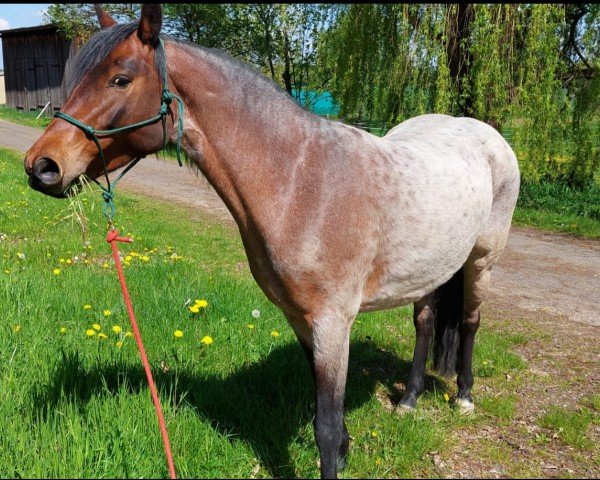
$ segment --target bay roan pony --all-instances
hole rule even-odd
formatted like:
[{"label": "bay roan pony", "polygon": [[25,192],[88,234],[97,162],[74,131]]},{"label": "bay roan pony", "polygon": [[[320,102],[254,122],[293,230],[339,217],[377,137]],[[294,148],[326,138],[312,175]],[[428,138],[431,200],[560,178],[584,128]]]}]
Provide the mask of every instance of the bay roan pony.
[{"label": "bay roan pony", "polygon": [[[265,77],[221,52],[159,35],[163,16],[159,5],[143,4],[139,23],[119,24],[97,7],[101,28],[80,51],[67,86],[69,96],[61,111],[84,123],[105,131],[154,117],[160,108],[165,60],[168,89],[182,98],[185,108],[182,148],[224,201],[238,225],[253,276],[268,298],[282,310],[306,353],[316,384],[315,434],[321,457],[321,476],[334,478],[348,451],[349,437],[343,418],[350,330],[357,313],[413,304],[416,341],[412,369],[400,407],[412,409],[424,387],[424,369],[432,336],[434,365],[443,375],[457,374],[458,393],[456,403],[462,411],[472,411],[472,350],[480,318],[479,308],[489,284],[490,271],[505,246],[521,180],[514,152],[496,130],[479,120],[434,114],[420,116],[401,123],[382,138],[338,122],[326,120],[307,111]],[[82,129],[56,117],[26,155],[25,166],[32,188],[60,198],[82,174],[95,178],[104,173],[97,146]],[[109,172],[163,148],[164,136],[176,142],[178,110],[172,104],[163,122],[99,138]]]}]

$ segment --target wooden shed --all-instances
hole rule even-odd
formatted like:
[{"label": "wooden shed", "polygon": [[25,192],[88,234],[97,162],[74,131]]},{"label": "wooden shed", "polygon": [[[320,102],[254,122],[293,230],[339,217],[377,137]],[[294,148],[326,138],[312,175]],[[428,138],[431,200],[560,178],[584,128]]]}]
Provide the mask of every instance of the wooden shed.
[{"label": "wooden shed", "polygon": [[65,67],[73,50],[72,42],[59,32],[57,25],[43,25],[39,26],[1,31],[5,79],[6,105],[27,111],[34,111],[43,108],[48,102],[52,102],[47,112],[51,113],[60,109],[66,97],[63,79]]}]

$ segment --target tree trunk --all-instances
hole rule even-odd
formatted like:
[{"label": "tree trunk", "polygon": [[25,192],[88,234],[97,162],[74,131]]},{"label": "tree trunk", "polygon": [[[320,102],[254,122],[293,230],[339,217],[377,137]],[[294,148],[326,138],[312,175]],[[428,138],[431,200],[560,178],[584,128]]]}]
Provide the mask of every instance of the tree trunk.
[{"label": "tree trunk", "polygon": [[448,66],[451,78],[455,84],[459,100],[459,111],[461,115],[466,116],[472,115],[472,110],[473,100],[471,94],[469,71],[472,62],[472,58],[468,44],[471,28],[471,23],[474,18],[473,4],[451,4],[446,7],[448,8],[446,31],[446,49]]},{"label": "tree trunk", "polygon": [[284,70],[282,74],[282,78],[284,82],[285,89],[291,97],[292,96],[291,65],[289,50],[290,45],[289,38],[286,30],[283,31],[284,47]]}]

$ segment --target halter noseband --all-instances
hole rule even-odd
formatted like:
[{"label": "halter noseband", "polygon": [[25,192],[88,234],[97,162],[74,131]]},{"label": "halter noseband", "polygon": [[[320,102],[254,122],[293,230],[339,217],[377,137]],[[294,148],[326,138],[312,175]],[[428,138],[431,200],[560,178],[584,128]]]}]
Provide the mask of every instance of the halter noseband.
[{"label": "halter noseband", "polygon": [[89,137],[93,140],[99,152],[102,163],[107,184],[106,188],[94,178],[91,179],[103,190],[102,195],[105,201],[103,212],[110,222],[114,216],[115,210],[113,199],[113,193],[117,182],[144,157],[136,157],[119,175],[112,183],[109,178],[105,156],[97,137],[103,137],[126,131],[133,130],[162,121],[164,139],[162,148],[165,148],[167,143],[166,122],[165,118],[168,113],[169,107],[174,98],[178,103],[178,126],[177,149],[177,159],[180,166],[182,166],[180,153],[183,130],[183,124],[184,108],[182,99],[174,93],[170,92],[167,86],[167,75],[166,58],[163,41],[159,38],[159,44],[157,48],[157,57],[162,58],[160,74],[162,78],[161,106],[157,115],[149,119],[132,124],[108,130],[98,130],[89,125],[82,122],[69,115],[59,111],[54,114],[54,118],[60,118],[79,128]]}]

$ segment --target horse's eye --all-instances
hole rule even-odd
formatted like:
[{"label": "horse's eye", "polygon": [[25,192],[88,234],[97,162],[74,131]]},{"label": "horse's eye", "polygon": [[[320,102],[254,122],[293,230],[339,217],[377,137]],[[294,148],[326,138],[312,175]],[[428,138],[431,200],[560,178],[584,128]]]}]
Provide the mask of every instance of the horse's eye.
[{"label": "horse's eye", "polygon": [[131,84],[131,80],[124,76],[120,75],[118,75],[111,80],[110,85],[122,88],[126,87],[130,82]]}]

